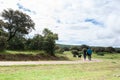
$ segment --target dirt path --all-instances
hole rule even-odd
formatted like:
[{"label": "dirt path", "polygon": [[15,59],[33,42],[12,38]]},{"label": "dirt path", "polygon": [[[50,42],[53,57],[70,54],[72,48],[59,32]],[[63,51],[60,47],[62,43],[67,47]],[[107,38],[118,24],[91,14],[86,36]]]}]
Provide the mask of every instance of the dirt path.
[{"label": "dirt path", "polygon": [[97,62],[101,62],[101,60],[95,59],[94,59],[90,61],[86,60],[86,61],[81,60],[75,61],[0,61],[0,66],[5,66],[18,65],[33,65],[46,64],[74,64],[87,63]]}]

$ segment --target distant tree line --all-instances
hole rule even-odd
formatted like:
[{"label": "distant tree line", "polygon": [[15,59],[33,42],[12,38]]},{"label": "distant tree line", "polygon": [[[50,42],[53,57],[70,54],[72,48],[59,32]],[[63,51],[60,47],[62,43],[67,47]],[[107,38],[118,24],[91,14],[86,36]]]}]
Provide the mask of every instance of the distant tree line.
[{"label": "distant tree line", "polygon": [[[120,48],[106,47],[95,47],[86,45],[83,45],[79,46],[71,46],[63,47],[61,48],[65,51],[73,51],[71,52],[75,53],[73,52],[78,53],[81,51],[85,48],[86,48],[90,47],[93,51],[94,53],[98,54],[102,52],[113,53],[120,53]],[[61,46],[61,45],[60,44],[60,46]]]},{"label": "distant tree line", "polygon": [[35,23],[33,21],[30,16],[20,11],[11,9],[6,9],[8,10],[4,10],[1,14],[2,19],[0,19],[0,51],[1,51],[5,49],[16,50],[44,50],[45,52],[51,54],[49,55],[54,55],[55,49],[55,40],[58,40],[58,35],[54,33],[48,29],[46,28],[44,29],[42,34],[37,34],[32,37],[34,38],[25,38],[25,35],[29,34],[32,30],[34,30]]}]

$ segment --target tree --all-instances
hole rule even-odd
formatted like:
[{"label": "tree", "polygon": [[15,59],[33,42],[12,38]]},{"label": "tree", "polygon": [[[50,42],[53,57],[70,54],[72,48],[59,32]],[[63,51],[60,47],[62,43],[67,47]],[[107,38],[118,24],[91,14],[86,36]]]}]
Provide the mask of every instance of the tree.
[{"label": "tree", "polygon": [[96,47],[92,48],[94,52],[98,53],[99,52],[105,52],[105,48],[103,47]]},{"label": "tree", "polygon": [[59,35],[55,34],[46,28],[43,30],[43,39],[44,37],[43,48],[44,50],[51,55],[54,55],[55,47],[55,40],[58,40],[58,36]]},{"label": "tree", "polygon": [[43,48],[43,36],[38,34],[36,34],[32,39],[28,39],[26,43],[26,44],[28,47],[28,49],[37,50],[42,50]]},{"label": "tree", "polygon": [[82,48],[80,49],[86,48],[86,49],[90,47],[88,45],[84,45],[84,44],[80,46]]},{"label": "tree", "polygon": [[26,39],[24,37],[20,36],[16,35],[18,36],[14,36],[8,43],[8,49],[17,50],[24,50],[25,49],[25,45]]},{"label": "tree", "polygon": [[7,45],[6,41],[6,37],[2,36],[0,36],[0,51],[1,51],[5,50]]},{"label": "tree", "polygon": [[63,47],[64,52],[65,51],[69,51],[70,49],[67,47]]},{"label": "tree", "polygon": [[2,36],[6,37],[7,35],[3,28],[4,24],[5,25],[3,21],[1,19],[0,21],[0,36]]},{"label": "tree", "polygon": [[5,10],[3,11],[1,16],[2,16],[4,20],[3,23],[5,25],[1,25],[7,30],[8,34],[8,38],[7,41],[11,40],[16,34],[24,34],[22,35],[27,34],[33,29],[34,29],[34,25],[35,25],[31,18],[29,18],[31,17],[26,14],[17,10],[13,11],[15,10],[9,9],[7,10]]},{"label": "tree", "polygon": [[0,51],[1,51],[5,50],[7,46],[6,37],[6,33],[3,29],[4,22],[1,20],[0,21]]},{"label": "tree", "polygon": [[106,46],[105,51],[110,53],[115,52],[115,49],[112,47],[107,47]]},{"label": "tree", "polygon": [[4,21],[0,20],[0,36],[2,34],[3,30],[2,28],[3,22]]}]

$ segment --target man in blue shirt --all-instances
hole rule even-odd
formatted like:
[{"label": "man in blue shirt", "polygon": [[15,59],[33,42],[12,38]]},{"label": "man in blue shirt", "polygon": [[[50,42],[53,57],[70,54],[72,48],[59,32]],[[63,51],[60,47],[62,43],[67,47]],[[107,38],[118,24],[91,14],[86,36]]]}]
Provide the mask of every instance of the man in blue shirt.
[{"label": "man in blue shirt", "polygon": [[92,50],[89,48],[87,50],[88,59],[91,61]]}]

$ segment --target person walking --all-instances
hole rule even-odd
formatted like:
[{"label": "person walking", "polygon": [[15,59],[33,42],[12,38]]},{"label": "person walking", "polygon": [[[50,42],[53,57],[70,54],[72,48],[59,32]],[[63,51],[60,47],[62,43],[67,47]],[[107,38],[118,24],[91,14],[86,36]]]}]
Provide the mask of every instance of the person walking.
[{"label": "person walking", "polygon": [[83,48],[83,52],[84,62],[86,59],[87,53],[87,49],[85,48]]},{"label": "person walking", "polygon": [[87,50],[88,60],[91,61],[92,50],[89,48]]}]

